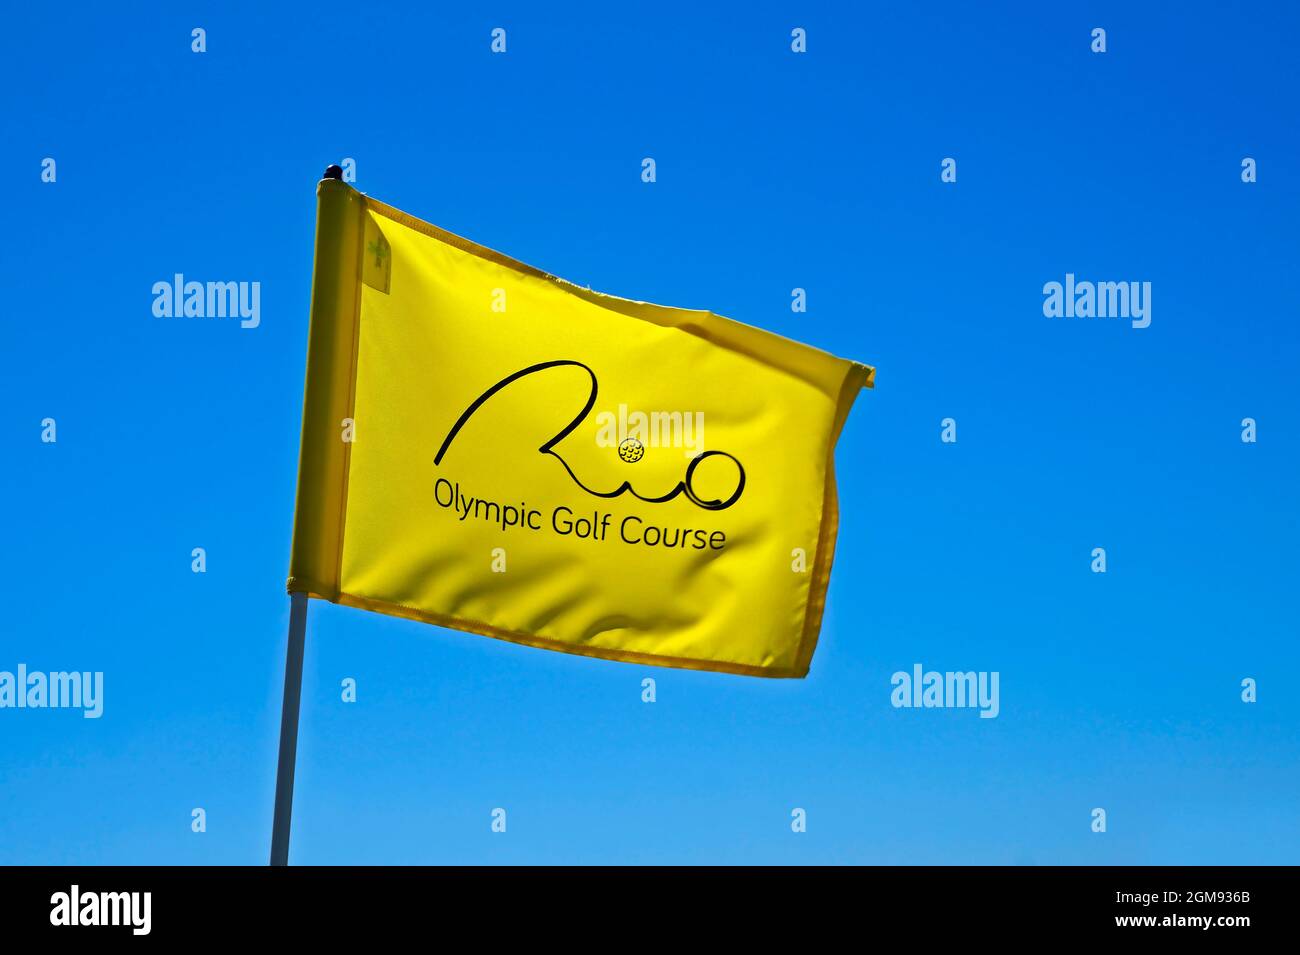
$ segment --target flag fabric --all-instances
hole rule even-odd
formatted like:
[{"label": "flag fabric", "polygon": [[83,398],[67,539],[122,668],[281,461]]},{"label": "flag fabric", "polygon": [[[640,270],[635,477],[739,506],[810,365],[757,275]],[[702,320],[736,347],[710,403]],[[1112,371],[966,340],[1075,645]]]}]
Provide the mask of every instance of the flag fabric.
[{"label": "flag fabric", "polygon": [[712,314],[621,299],[577,286],[414,218],[329,178],[319,184],[316,250],[297,499],[288,590],[330,601],[537,647],[621,661],[772,677],[804,677],[818,640],[839,518],[832,452],[858,390],[873,385],[874,369]]}]

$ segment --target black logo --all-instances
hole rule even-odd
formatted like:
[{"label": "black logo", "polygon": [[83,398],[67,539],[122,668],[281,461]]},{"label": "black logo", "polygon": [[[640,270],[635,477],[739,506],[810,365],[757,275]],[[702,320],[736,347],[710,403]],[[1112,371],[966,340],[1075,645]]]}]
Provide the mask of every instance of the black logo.
[{"label": "black logo", "polygon": [[[669,493],[656,497],[647,497],[637,492],[626,479],[613,491],[602,491],[592,488],[582,481],[554,447],[577,428],[586,418],[594,406],[598,390],[597,378],[591,368],[581,362],[570,360],[554,360],[531,365],[504,378],[486,390],[465,409],[446,436],[435,458],[435,466],[439,466],[460,430],[483,404],[513,382],[532,374],[558,367],[571,366],[583,369],[590,378],[590,391],[585,405],[579,414],[561,430],[537,449],[539,453],[549,455],[559,461],[575,484],[588,494],[601,498],[615,498],[627,493],[646,503],[665,503],[683,494],[693,503],[706,510],[720,510],[730,507],[740,498],[745,486],[745,470],[738,459],[725,451],[705,451],[692,459],[682,480]],[[699,464],[711,457],[724,457],[732,461],[737,469],[737,481],[734,491],[726,499],[703,500],[693,489],[693,479]],[[620,445],[620,458],[631,464],[630,449]],[[635,459],[639,460],[644,448],[636,441]]]}]

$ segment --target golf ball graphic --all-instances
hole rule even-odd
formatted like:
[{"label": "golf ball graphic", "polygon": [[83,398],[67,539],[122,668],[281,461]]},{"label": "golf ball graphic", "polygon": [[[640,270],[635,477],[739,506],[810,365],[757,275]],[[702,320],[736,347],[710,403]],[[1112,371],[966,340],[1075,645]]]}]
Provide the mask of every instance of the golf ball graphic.
[{"label": "golf ball graphic", "polygon": [[620,443],[618,447],[618,452],[620,459],[626,463],[636,463],[643,457],[645,449],[642,443],[637,438],[627,438]]}]

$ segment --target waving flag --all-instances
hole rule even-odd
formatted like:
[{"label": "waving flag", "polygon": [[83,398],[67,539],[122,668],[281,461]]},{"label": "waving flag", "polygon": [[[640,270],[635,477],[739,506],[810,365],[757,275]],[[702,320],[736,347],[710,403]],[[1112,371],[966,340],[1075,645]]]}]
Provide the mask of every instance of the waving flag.
[{"label": "waving flag", "polygon": [[838,524],[833,448],[858,390],[872,385],[873,369],[710,313],[619,299],[574,285],[402,213],[333,178],[319,184],[316,257],[297,501],[289,591],[536,647],[623,661],[773,677],[805,676],[817,642]]}]

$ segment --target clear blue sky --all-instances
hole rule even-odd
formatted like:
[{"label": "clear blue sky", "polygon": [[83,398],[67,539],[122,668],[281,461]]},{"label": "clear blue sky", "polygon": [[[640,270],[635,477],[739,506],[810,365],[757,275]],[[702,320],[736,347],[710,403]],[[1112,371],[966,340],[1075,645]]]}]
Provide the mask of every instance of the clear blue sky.
[{"label": "clear blue sky", "polygon": [[[0,425],[4,470],[0,669],[104,671],[105,714],[0,709],[0,863],[264,863],[269,842],[288,600],[284,592],[294,495],[317,177],[328,162],[355,157],[359,188],[421,217],[575,281],[623,296],[715,311],[878,366],[878,389],[858,400],[837,454],[843,518],[825,626],[808,680],[770,681],[585,660],[312,602],[291,858],[300,863],[452,862],[1295,863],[1300,842],[1300,658],[1296,638],[1300,164],[1294,6],[1181,4],[837,4],[478,5],[165,4],[149,14],[100,5],[13,6],[0,33],[6,195]],[[194,279],[261,281],[261,327],[153,317],[151,285],[179,271]],[[892,708],[889,676],[914,665],[1001,673],[1001,714]],[[1065,277],[1152,282],[1152,325],[1044,318],[1042,285]],[[507,834],[489,832],[492,808],[508,809]],[[791,28],[807,28],[808,53],[790,52]],[[492,28],[507,29],[507,54],[489,53]],[[791,313],[791,288],[807,288],[808,313]],[[207,548],[207,574],[191,573],[191,548]],[[958,443],[940,443],[942,418],[957,419]],[[1108,573],[1090,572],[1092,548],[1107,548]],[[640,702],[644,676],[658,679],[658,703]],[[1092,28],[1107,29],[1107,53],[1089,52]],[[791,833],[791,808],[807,809],[808,832]],[[1258,443],[1240,441],[1242,418],[1258,420]],[[206,28],[208,52],[191,53],[191,28]],[[958,160],[958,182],[940,182],[942,158]],[[1241,182],[1242,158],[1258,160],[1258,183]],[[57,419],[57,444],[40,443],[44,417]],[[1108,832],[1090,831],[1092,808],[1108,810]],[[207,810],[207,833],[190,832],[192,808]],[[657,159],[658,182],[640,182],[645,156]],[[1245,677],[1258,680],[1258,703],[1239,699]],[[42,158],[57,160],[57,182],[40,182]],[[340,701],[343,678],[358,681],[357,703]]]}]

